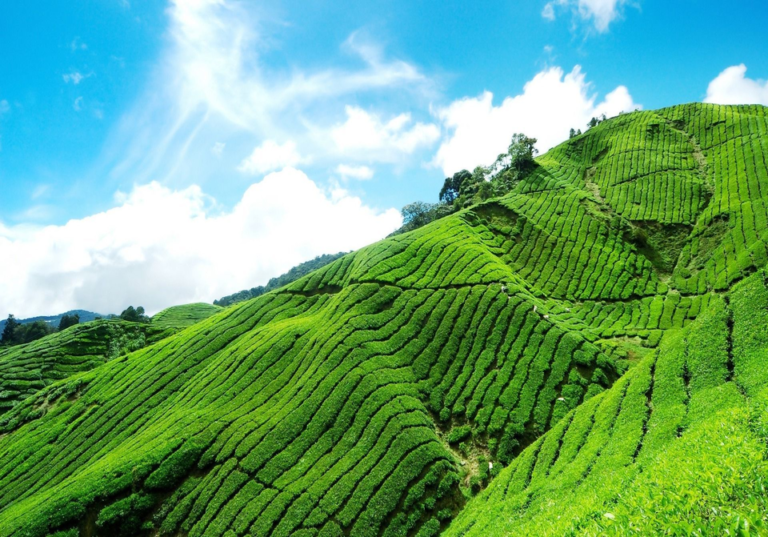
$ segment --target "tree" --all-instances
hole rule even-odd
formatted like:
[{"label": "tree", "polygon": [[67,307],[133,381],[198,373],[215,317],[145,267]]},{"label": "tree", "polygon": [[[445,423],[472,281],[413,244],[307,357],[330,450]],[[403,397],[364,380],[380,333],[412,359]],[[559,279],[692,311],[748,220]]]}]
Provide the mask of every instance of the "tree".
[{"label": "tree", "polygon": [[119,315],[122,320],[133,322],[141,322],[145,323],[149,322],[149,317],[145,315],[145,311],[143,307],[134,308],[133,306],[130,306]]},{"label": "tree", "polygon": [[0,340],[0,344],[7,345],[11,345],[15,343],[16,334],[16,330],[20,323],[15,319],[14,315],[10,314],[9,315],[2,333],[2,337]]},{"label": "tree", "polygon": [[507,152],[500,155],[492,167],[493,177],[491,181],[493,188],[493,195],[500,196],[507,194],[518,183],[535,169],[536,165],[534,158],[538,151],[535,147],[537,140],[521,134],[514,134]]},{"label": "tree", "polygon": [[535,146],[537,138],[530,138],[521,133],[513,135],[510,145],[508,149],[508,154],[510,158],[510,163],[509,167],[517,171],[526,171],[535,166],[534,156],[539,153]]},{"label": "tree", "polygon": [[79,324],[80,318],[78,314],[68,314],[63,316],[62,315],[58,328],[59,331],[62,331],[72,326]]},{"label": "tree", "polygon": [[414,229],[423,226],[431,221],[431,217],[430,213],[434,210],[434,204],[417,201],[403,207],[401,213],[403,217],[404,225],[411,227]]},{"label": "tree", "polygon": [[592,117],[588,124],[588,128],[592,128],[598,125],[607,119],[606,114],[602,114],[601,116],[597,117]]},{"label": "tree", "polygon": [[15,344],[26,344],[40,339],[54,332],[55,331],[53,327],[44,321],[40,320],[24,324],[17,327],[15,337]]},{"label": "tree", "polygon": [[439,198],[442,203],[452,204],[459,196],[461,192],[464,183],[471,179],[471,174],[466,170],[462,170],[452,175],[454,176],[445,179],[444,184],[439,194]]}]

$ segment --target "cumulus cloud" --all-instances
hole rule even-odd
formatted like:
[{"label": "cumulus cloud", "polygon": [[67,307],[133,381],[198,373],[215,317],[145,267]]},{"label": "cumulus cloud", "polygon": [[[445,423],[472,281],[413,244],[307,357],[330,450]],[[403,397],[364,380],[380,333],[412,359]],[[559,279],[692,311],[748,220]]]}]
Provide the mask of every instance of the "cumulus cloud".
[{"label": "cumulus cloud", "polygon": [[576,66],[568,75],[559,67],[546,68],[525,84],[522,94],[505,98],[499,106],[494,106],[492,93],[486,91],[478,97],[464,98],[456,101],[436,113],[450,134],[441,143],[433,162],[442,168],[446,176],[462,169],[472,169],[479,165],[489,165],[508,147],[512,134],[521,132],[538,139],[537,147],[542,153],[568,138],[570,128],[584,129],[590,118],[604,114],[609,117],[624,111],[630,111],[640,107],[633,100],[627,88],[621,85],[609,93],[599,103],[580,67]]},{"label": "cumulus cloud", "polygon": [[768,105],[768,81],[751,79],[746,77],[747,67],[743,64],[728,67],[710,82],[704,102],[719,104],[757,104]]},{"label": "cumulus cloud", "polygon": [[337,148],[346,154],[364,158],[388,161],[394,160],[401,154],[410,154],[418,149],[435,143],[440,138],[440,130],[435,124],[413,123],[410,114],[401,114],[386,120],[374,113],[370,113],[358,107],[346,106],[347,117],[345,122],[337,125],[331,130],[331,136]]},{"label": "cumulus cloud", "polygon": [[38,314],[48,314],[79,308],[105,313],[118,312],[129,304],[142,305],[151,313],[171,305],[212,300],[232,292],[259,284],[301,262],[320,254],[355,249],[381,238],[401,225],[401,216],[394,208],[381,213],[363,204],[360,199],[343,192],[325,193],[300,170],[290,168],[271,174],[249,187],[238,204],[229,213],[217,214],[214,203],[197,185],[175,191],[153,182],[116,197],[118,205],[110,210],[56,227],[0,226],[0,258],[14,262],[0,264],[0,317],[12,313],[23,317]]},{"label": "cumulus cloud", "polygon": [[607,31],[611,23],[623,14],[623,8],[630,2],[627,0],[552,0],[545,5],[542,11],[542,17],[548,20],[555,20],[557,10],[564,10],[572,12],[576,18],[584,22],[592,23],[597,31],[602,33]]},{"label": "cumulus cloud", "polygon": [[344,179],[348,179],[367,180],[372,178],[375,172],[370,168],[366,166],[356,166],[341,164],[336,168],[336,172]]},{"label": "cumulus cloud", "polygon": [[272,140],[267,140],[260,145],[257,146],[249,156],[243,160],[238,168],[239,171],[252,175],[261,174],[287,167],[295,167],[303,161],[301,155],[299,154],[293,141],[288,141],[281,145]]}]

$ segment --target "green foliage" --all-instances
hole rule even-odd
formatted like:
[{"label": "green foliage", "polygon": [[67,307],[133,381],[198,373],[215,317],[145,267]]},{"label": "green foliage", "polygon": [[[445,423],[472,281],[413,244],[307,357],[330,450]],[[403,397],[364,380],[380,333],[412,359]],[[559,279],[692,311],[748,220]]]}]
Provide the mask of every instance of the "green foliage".
[{"label": "green foliage", "polygon": [[13,315],[9,315],[4,327],[0,344],[7,346],[20,345],[33,342],[46,336],[54,332],[56,330],[45,321],[39,320],[23,324],[18,322]]},{"label": "green foliage", "polygon": [[348,252],[340,252],[336,254],[326,254],[318,256],[311,260],[300,264],[292,268],[286,273],[277,277],[270,279],[266,286],[260,286],[233,294],[214,301],[214,305],[221,307],[226,307],[233,304],[258,297],[266,293],[285,286],[314,271],[319,269],[344,256]]},{"label": "green foliage", "polygon": [[[41,536],[100,521],[105,534],[124,524],[142,535],[353,535],[569,535],[637,532],[641,534],[717,534],[764,526],[764,499],[768,334],[768,278],[763,270],[768,258],[768,176],[764,154],[768,125],[765,107],[687,106],[615,117],[541,156],[523,173],[510,162],[504,196],[497,198],[483,168],[449,183],[443,196],[456,213],[349,254],[272,292],[222,311],[150,346],[152,324],[104,324],[98,365],[59,370],[68,340],[89,326],[83,324],[29,345],[0,350],[0,380],[13,377],[0,427],[0,535]],[[164,316],[185,318],[184,308]]]},{"label": "green foliage", "polygon": [[76,314],[67,314],[63,315],[60,321],[58,328],[59,331],[63,331],[72,326],[74,326],[80,323],[80,319],[79,315],[75,313]]},{"label": "green foliage", "polygon": [[16,329],[20,326],[18,322],[12,314],[9,314],[8,318],[5,324],[0,340],[0,344],[5,345],[12,345],[17,340],[16,333]]},{"label": "green foliage", "polygon": [[119,317],[125,321],[146,323],[150,322],[150,318],[146,315],[143,307],[134,308],[133,306],[130,306],[122,312]]}]

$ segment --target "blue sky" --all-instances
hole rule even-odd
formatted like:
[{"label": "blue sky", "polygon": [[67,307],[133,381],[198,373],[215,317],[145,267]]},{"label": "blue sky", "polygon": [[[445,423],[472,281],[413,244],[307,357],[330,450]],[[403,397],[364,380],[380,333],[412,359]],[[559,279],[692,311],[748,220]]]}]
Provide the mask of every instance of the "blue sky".
[{"label": "blue sky", "polygon": [[[591,115],[695,101],[768,104],[767,8],[764,2],[578,0],[461,2],[452,0],[416,2],[157,0],[33,0],[0,5],[0,252],[21,260],[16,272],[3,274],[8,289],[0,288],[0,313],[46,313],[72,306],[113,310],[140,300],[151,310],[184,301],[213,299],[221,293],[259,284],[304,259],[326,252],[358,248],[383,236],[399,224],[395,210],[414,200],[435,201],[444,176],[461,168],[489,163],[516,131],[539,137],[542,151],[564,139],[570,127],[582,128]],[[286,202],[293,194],[307,201],[302,212]],[[219,248],[220,263],[213,263],[204,252]],[[190,276],[180,279],[173,267],[184,267]],[[254,255],[225,253],[247,247]]]}]

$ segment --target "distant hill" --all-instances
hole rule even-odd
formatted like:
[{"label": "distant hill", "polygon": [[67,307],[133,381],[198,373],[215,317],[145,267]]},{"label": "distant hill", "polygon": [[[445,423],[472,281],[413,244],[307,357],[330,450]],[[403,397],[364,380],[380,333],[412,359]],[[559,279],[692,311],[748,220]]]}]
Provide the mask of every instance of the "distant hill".
[{"label": "distant hill", "polygon": [[205,303],[195,303],[193,304],[175,306],[168,308],[158,313],[152,317],[151,322],[153,326],[163,328],[186,328],[203,320],[220,311],[221,307]]},{"label": "distant hill", "polygon": [[258,286],[254,288],[229,295],[214,301],[214,305],[224,307],[260,296],[275,289],[285,286],[308,274],[325,266],[339,258],[347,254],[347,252],[340,252],[336,254],[328,254],[322,255],[293,267],[286,273],[277,277],[270,279],[266,286]]},{"label": "distant hill", "polygon": [[[16,319],[22,324],[26,324],[38,321],[43,321],[57,328],[63,316],[77,314],[80,318],[80,322],[83,323],[95,320],[97,317],[104,318],[109,316],[84,310],[72,310],[60,314],[48,316],[40,316],[23,319]],[[4,329],[7,319],[0,320],[0,333]]]},{"label": "distant hill", "polygon": [[[765,535],[768,518],[768,107],[693,104],[627,114],[605,121],[537,158],[535,171],[514,184],[510,192],[350,253],[272,292],[229,307],[157,343],[81,371],[51,383],[71,360],[28,344],[0,357],[0,375],[13,372],[12,402],[0,419],[0,537],[152,536],[369,537],[628,535]],[[68,331],[40,340],[63,343]]]}]

